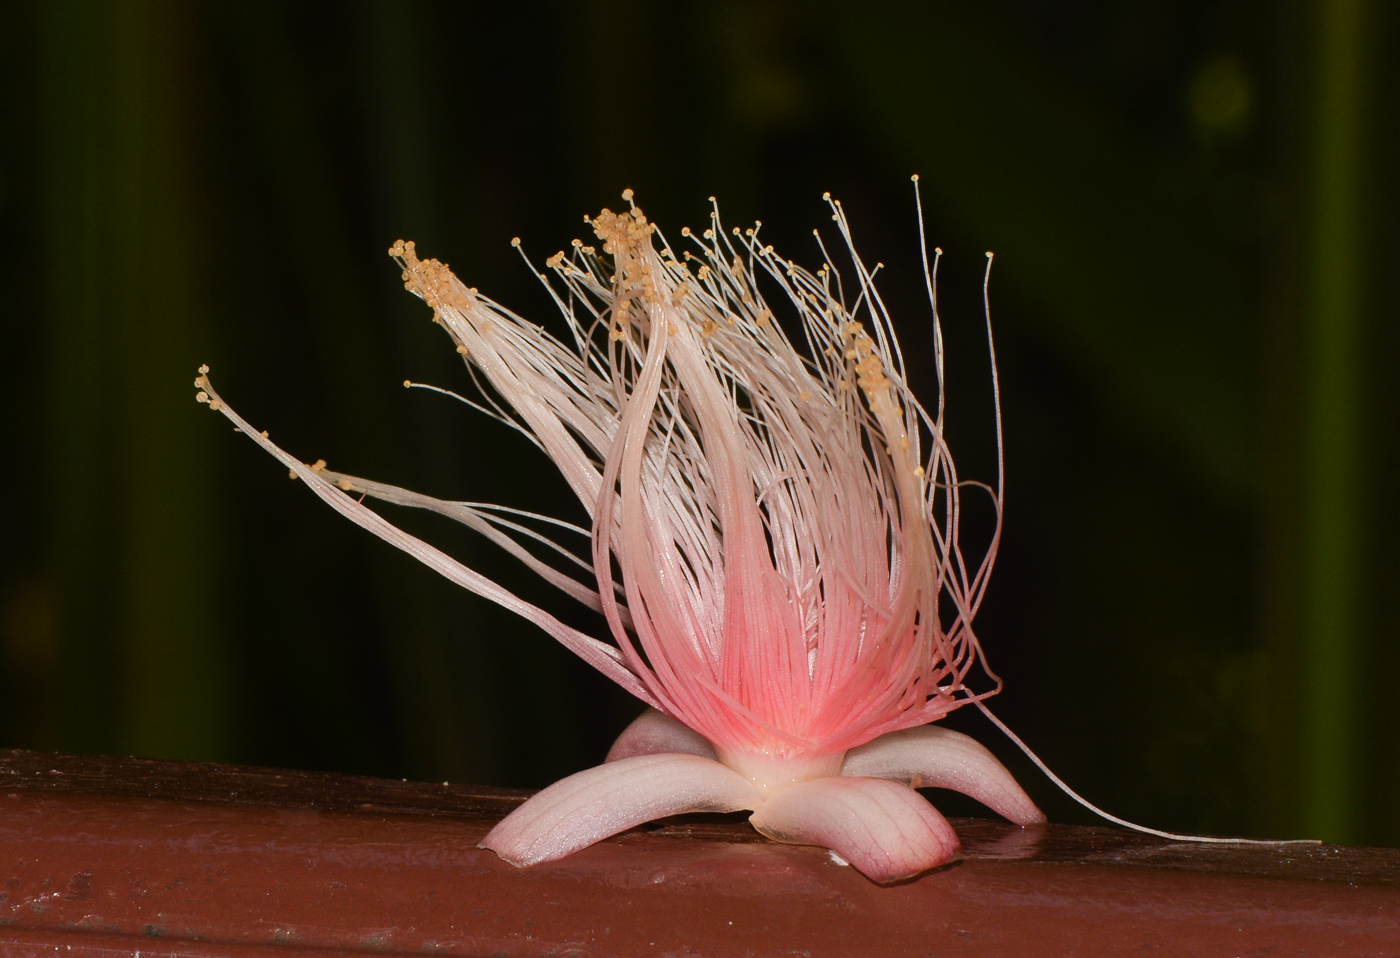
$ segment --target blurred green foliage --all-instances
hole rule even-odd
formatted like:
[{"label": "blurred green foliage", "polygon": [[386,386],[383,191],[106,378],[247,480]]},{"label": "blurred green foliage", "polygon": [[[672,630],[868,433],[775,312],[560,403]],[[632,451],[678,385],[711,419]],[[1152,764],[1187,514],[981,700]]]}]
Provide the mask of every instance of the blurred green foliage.
[{"label": "blurred green foliage", "polygon": [[[1397,616],[1400,516],[1387,493],[1400,471],[1399,325],[1394,314],[1397,251],[1396,12],[1362,0],[802,4],[791,0],[547,3],[9,0],[1,7],[5,137],[0,172],[6,298],[0,340],[8,434],[0,470],[0,745],[222,760],[533,786],[598,761],[637,705],[541,635],[338,520],[193,400],[194,368],[207,361],[224,395],[300,457],[439,495],[530,507],[569,499],[547,464],[508,431],[439,397],[400,388],[405,377],[462,389],[466,374],[382,251],[401,235],[518,311],[546,323],[552,308],[507,241],[543,259],[626,186],[667,230],[702,221],[712,194],[731,223],[758,219],[785,255],[813,262],[824,189],[845,201],[863,254],[878,262],[920,390],[934,387],[909,173],[921,173],[930,239],[947,251],[939,286],[950,360],[951,435],[965,474],[991,476],[995,450],[981,321],[982,250],[997,251],[991,294],[1003,375],[1009,504],[1002,556],[980,629],[1007,689],[997,711],[1087,796],[1123,815],[1173,829],[1400,843],[1390,798],[1400,786]],[[392,517],[581,627],[602,628],[480,542],[419,515]],[[1086,820],[973,716],[953,720],[994,745],[1057,820]]]}]

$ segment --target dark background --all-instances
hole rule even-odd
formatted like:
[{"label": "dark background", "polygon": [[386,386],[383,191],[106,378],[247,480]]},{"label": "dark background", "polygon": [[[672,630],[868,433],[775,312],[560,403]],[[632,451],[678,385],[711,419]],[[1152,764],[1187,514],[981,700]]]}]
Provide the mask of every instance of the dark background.
[{"label": "dark background", "polygon": [[[1364,0],[811,4],[787,0],[676,3],[214,2],[11,0],[0,5],[2,95],[0,399],[7,410],[0,472],[0,746],[220,760],[533,787],[596,762],[638,706],[536,630],[459,590],[337,517],[192,398],[200,362],[239,411],[301,458],[439,495],[569,512],[553,467],[514,435],[444,398],[400,387],[405,377],[463,389],[465,372],[383,251],[404,236],[497,299],[546,324],[552,309],[508,239],[543,261],[627,186],[666,231],[703,222],[710,194],[733,224],[762,218],[769,243],[814,268],[824,189],[845,201],[862,254],[877,262],[922,395],[933,389],[910,174],[921,173],[930,239],[947,251],[940,283],[949,357],[951,437],[964,475],[993,477],[992,419],[980,299],[984,249],[997,251],[991,293],[1001,361],[1008,470],[1006,536],[979,632],[1008,689],[993,706],[1065,778],[1111,811],[1163,828],[1399,844],[1399,517],[1392,492],[1400,475],[1397,294],[1396,7]],[[427,516],[390,516],[579,626],[604,631],[488,545]],[[1056,820],[1087,820],[973,713],[952,719],[997,749]]]}]

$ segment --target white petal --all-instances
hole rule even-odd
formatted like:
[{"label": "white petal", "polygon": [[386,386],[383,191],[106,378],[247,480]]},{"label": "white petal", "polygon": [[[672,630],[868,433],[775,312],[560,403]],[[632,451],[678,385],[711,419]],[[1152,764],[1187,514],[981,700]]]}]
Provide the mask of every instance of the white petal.
[{"label": "white petal", "polygon": [[558,859],[643,822],[670,815],[692,812],[727,812],[755,808],[764,798],[746,778],[717,762],[689,754],[665,753],[637,756],[597,766],[568,777],[539,792],[492,829],[480,844],[513,865],[522,866]]},{"label": "white petal", "polygon": [[756,829],[773,840],[797,844],[814,844],[830,849],[874,881],[884,883],[907,878],[961,857],[961,846],[949,823],[918,793],[898,783],[876,778],[828,777],[798,783],[780,791],[749,819]]},{"label": "white petal", "polygon": [[928,786],[948,788],[968,795],[1015,823],[1023,825],[1042,823],[1047,820],[1010,773],[989,750],[969,736],[937,726],[923,726],[889,733],[848,752],[842,770],[842,776],[863,776],[890,779],[920,787]]},{"label": "white petal", "polygon": [[705,738],[678,721],[653,708],[648,708],[622,732],[612,746],[605,760],[609,763],[636,756],[660,753],[685,753],[717,761],[715,750]]}]

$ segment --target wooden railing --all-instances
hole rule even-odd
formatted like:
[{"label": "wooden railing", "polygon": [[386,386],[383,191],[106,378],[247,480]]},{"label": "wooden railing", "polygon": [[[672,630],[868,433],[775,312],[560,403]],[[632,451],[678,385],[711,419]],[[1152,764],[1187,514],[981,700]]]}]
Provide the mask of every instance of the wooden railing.
[{"label": "wooden railing", "polygon": [[1111,829],[1052,825],[1034,830],[978,819],[953,820],[965,846],[965,860],[895,887],[878,887],[817,848],[771,844],[741,820],[685,818],[626,833],[557,863],[516,870],[475,844],[526,792],[216,765],[0,752],[0,956],[162,955],[300,958],[310,954],[809,956],[1251,955],[1400,956],[1400,851],[1329,846],[1229,847],[1173,843]]}]

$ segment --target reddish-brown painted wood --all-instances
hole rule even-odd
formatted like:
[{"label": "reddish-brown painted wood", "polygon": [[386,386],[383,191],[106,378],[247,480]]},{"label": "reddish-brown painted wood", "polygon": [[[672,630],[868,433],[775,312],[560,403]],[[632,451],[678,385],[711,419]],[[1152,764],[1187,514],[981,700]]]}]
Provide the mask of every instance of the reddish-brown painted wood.
[{"label": "reddish-brown painted wood", "polygon": [[525,797],[523,792],[210,765],[0,751],[0,956],[188,955],[192,958],[294,958],[371,953],[469,955],[812,955],[1253,955],[1400,956],[1400,851],[1333,847],[1234,848],[1169,843],[1112,829],[1057,826],[1024,830],[1000,822],[955,820],[966,846],[966,860],[895,887],[880,888],[818,849],[770,844],[740,821],[680,820],[619,836],[557,863],[517,870],[475,846],[491,824]]}]

